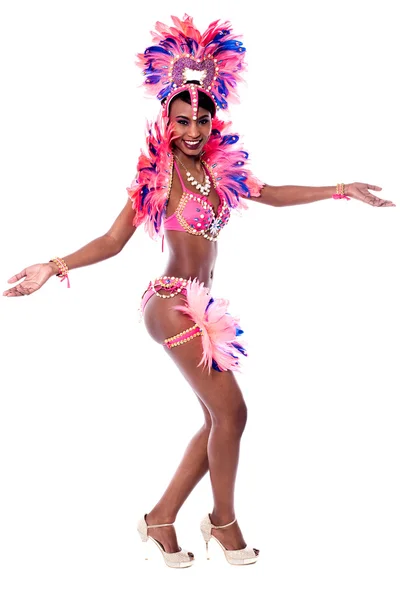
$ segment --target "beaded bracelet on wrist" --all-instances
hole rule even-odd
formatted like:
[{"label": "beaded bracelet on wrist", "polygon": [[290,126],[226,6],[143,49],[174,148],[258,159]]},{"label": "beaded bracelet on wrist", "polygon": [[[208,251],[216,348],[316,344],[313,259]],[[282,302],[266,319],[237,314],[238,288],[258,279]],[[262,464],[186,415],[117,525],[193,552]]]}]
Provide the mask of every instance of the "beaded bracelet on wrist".
[{"label": "beaded bracelet on wrist", "polygon": [[54,262],[57,266],[59,270],[57,274],[56,275],[61,278],[60,281],[63,282],[65,278],[67,281],[67,286],[69,289],[70,285],[68,274],[69,270],[69,269],[67,265],[63,259],[58,257],[54,257],[48,262]]},{"label": "beaded bracelet on wrist", "polygon": [[346,184],[342,183],[336,185],[336,194],[333,194],[332,197],[334,199],[341,199],[346,198],[344,199],[350,200],[350,197],[346,195],[344,189]]}]

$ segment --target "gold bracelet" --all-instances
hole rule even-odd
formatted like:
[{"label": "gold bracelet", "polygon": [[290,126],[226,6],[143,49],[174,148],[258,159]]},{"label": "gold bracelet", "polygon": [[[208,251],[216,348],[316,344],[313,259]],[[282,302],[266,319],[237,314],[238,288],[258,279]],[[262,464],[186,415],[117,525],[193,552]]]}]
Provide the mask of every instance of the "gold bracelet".
[{"label": "gold bracelet", "polygon": [[345,198],[350,201],[350,197],[346,195],[345,190],[345,184],[343,183],[337,183],[336,186],[336,194],[332,194],[334,195],[332,197],[335,199],[340,199]]},{"label": "gold bracelet", "polygon": [[69,269],[67,265],[63,259],[58,257],[54,257],[48,262],[53,262],[58,266],[59,270],[60,271],[56,275],[60,277],[62,276],[63,277],[68,273]]}]

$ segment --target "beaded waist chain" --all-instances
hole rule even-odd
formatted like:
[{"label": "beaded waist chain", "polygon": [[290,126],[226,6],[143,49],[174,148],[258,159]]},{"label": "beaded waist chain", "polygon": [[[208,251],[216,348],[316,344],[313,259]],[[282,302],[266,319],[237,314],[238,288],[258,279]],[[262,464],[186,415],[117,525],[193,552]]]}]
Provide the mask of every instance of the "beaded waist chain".
[{"label": "beaded waist chain", "polygon": [[[141,311],[143,312],[148,301],[154,294],[161,298],[165,299],[172,298],[178,294],[186,294],[186,288],[188,281],[187,279],[170,276],[163,276],[150,282],[147,289],[142,296],[141,307]],[[167,292],[169,293],[162,293]]]}]

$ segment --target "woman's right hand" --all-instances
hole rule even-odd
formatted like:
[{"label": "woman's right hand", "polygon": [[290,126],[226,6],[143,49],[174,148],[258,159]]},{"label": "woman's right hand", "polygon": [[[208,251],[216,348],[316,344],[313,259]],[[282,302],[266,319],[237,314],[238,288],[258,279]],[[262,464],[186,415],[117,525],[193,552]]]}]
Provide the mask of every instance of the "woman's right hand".
[{"label": "woman's right hand", "polygon": [[17,285],[3,292],[3,296],[8,296],[12,297],[29,295],[41,288],[51,276],[56,274],[58,271],[57,265],[53,263],[45,263],[41,264],[35,264],[24,269],[19,273],[11,277],[6,283],[13,283],[20,280],[25,277],[25,280]]}]

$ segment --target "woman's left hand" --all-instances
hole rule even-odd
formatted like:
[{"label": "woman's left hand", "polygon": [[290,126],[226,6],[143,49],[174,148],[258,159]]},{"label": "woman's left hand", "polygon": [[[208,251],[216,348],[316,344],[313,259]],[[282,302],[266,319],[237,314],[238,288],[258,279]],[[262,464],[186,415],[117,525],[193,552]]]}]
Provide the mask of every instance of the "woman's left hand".
[{"label": "woman's left hand", "polygon": [[372,194],[369,190],[380,191],[383,189],[381,187],[364,183],[357,182],[348,184],[345,187],[345,194],[351,197],[362,201],[373,206],[383,207],[384,206],[396,206],[392,201],[384,200]]}]

